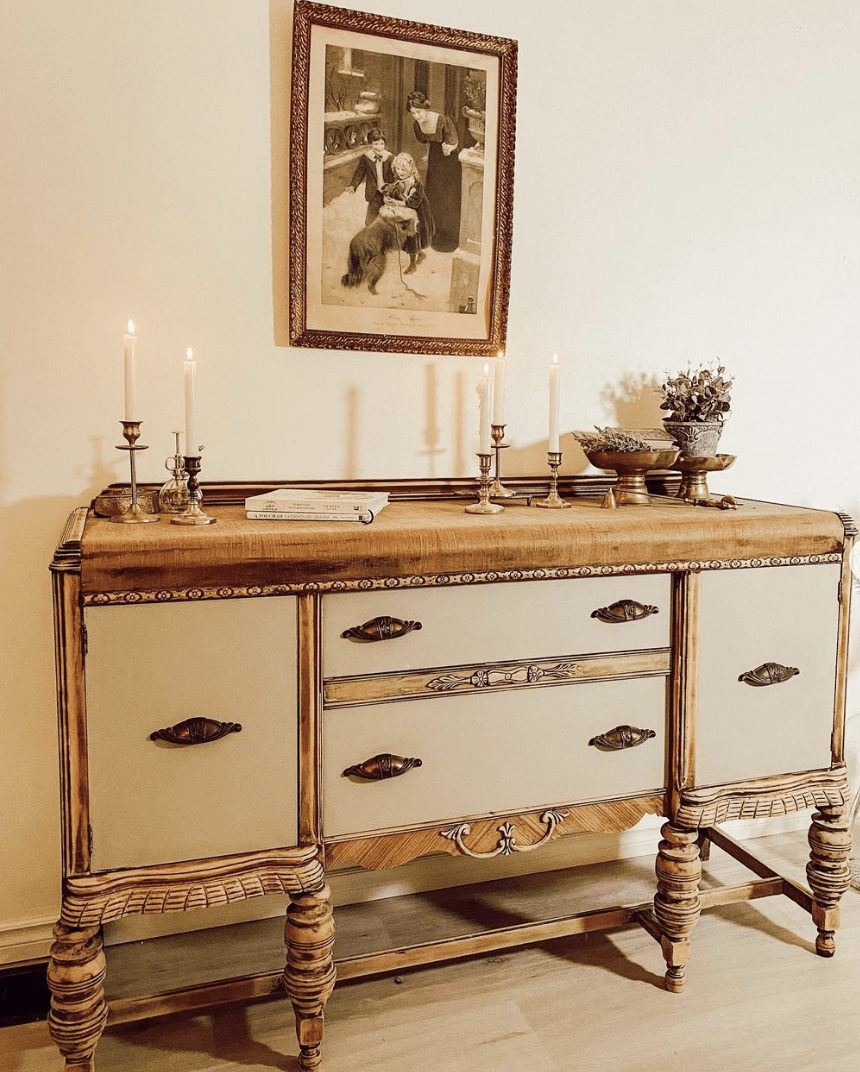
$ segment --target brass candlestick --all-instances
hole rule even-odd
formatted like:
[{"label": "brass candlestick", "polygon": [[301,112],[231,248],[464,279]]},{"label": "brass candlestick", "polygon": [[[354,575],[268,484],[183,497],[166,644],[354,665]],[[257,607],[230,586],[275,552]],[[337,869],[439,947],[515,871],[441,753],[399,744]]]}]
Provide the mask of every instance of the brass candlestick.
[{"label": "brass candlestick", "polygon": [[495,468],[494,479],[491,485],[490,494],[494,497],[513,497],[514,493],[503,486],[500,479],[500,454],[501,450],[506,448],[510,445],[503,442],[506,424],[491,424],[491,431],[493,442],[493,448],[495,456]]},{"label": "brass candlestick", "polygon": [[559,451],[548,451],[548,462],[551,472],[549,493],[546,499],[536,501],[533,505],[537,507],[557,509],[570,508],[571,504],[560,498],[557,491],[558,473],[563,454]]},{"label": "brass candlestick", "polygon": [[131,503],[125,512],[109,518],[110,522],[124,524],[150,523],[159,521],[157,516],[145,512],[138,503],[138,495],[136,469],[136,452],[148,449],[148,447],[137,443],[140,433],[140,422],[122,420],[123,434],[127,444],[117,445],[116,449],[129,451],[130,470]]},{"label": "brass candlestick", "polygon": [[477,514],[495,514],[504,511],[504,506],[490,502],[490,478],[491,454],[478,452],[480,472],[479,502],[465,506],[465,512]]},{"label": "brass candlestick", "polygon": [[201,456],[184,456],[183,461],[184,469],[188,475],[188,492],[189,502],[187,507],[183,513],[170,519],[172,524],[189,525],[206,525],[216,523],[217,519],[205,514],[199,506],[202,499],[202,493],[199,487],[198,475],[201,468]]}]

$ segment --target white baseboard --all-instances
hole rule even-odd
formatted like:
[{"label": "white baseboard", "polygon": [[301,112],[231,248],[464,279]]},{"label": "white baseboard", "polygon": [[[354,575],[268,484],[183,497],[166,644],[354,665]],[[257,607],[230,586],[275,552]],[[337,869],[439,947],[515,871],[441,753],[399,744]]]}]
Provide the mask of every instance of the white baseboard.
[{"label": "white baseboard", "polygon": [[[572,834],[554,841],[534,854],[518,854],[486,860],[442,855],[422,858],[392,870],[369,871],[350,865],[331,870],[327,875],[334,905],[344,905],[583,865],[656,854],[662,817],[646,816],[636,827],[618,834]],[[106,926],[106,945],[110,945],[281,916],[286,911],[286,897],[263,897],[219,908],[192,912],[129,917]],[[0,966],[47,959],[51,943],[54,918],[13,921],[0,925]],[[739,841],[805,829],[810,825],[807,811],[768,819],[740,820],[724,825]]]}]

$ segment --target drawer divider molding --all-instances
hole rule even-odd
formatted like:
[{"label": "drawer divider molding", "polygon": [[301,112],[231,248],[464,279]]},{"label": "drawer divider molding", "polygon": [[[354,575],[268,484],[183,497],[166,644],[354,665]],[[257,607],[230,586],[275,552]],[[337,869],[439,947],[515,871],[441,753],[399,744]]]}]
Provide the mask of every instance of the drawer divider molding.
[{"label": "drawer divider molding", "polygon": [[670,672],[670,652],[668,648],[576,656],[565,656],[510,662],[474,664],[455,667],[442,667],[368,675],[332,678],[324,681],[324,701],[327,708],[382,702],[393,700],[432,698],[440,693],[464,695],[478,691],[491,691],[573,684],[580,682],[663,676]]}]

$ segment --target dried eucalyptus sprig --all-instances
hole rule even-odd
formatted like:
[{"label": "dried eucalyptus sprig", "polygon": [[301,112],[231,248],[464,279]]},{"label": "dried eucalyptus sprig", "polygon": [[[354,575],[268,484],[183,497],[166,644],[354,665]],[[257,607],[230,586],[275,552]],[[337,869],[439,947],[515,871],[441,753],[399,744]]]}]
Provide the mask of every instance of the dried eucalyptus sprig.
[{"label": "dried eucalyptus sprig", "polygon": [[661,387],[663,398],[660,408],[671,412],[666,419],[671,421],[704,423],[709,422],[722,422],[731,408],[731,389],[734,377],[726,374],[726,368],[719,363],[715,369],[711,366],[700,366],[694,370],[688,366],[687,370],[665,380]]},{"label": "dried eucalyptus sprig", "polygon": [[585,432],[573,432],[574,437],[581,445],[585,453],[609,452],[620,453],[648,452],[653,449],[645,440],[633,434],[617,428],[594,426],[597,433]]}]

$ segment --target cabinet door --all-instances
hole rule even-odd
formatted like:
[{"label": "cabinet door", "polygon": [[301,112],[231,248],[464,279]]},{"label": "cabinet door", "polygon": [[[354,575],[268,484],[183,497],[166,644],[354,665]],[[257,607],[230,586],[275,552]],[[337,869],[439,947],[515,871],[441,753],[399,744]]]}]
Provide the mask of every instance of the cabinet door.
[{"label": "cabinet door", "polygon": [[[90,799],[94,869],[101,870],[215,856],[295,844],[297,837],[297,645],[296,604],[293,596],[211,602],[90,608],[85,615],[88,638],[86,673]],[[152,733],[196,717],[241,725],[241,730],[201,744],[175,744],[149,738]]]},{"label": "cabinet door", "polygon": [[[707,785],[830,767],[834,709],[840,565],[826,564],[719,571],[701,575],[701,598],[696,745],[696,782]],[[739,678],[770,662],[797,671],[782,681],[757,686]],[[762,672],[765,680],[775,675]]]}]

